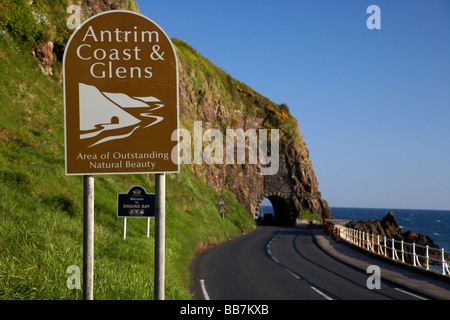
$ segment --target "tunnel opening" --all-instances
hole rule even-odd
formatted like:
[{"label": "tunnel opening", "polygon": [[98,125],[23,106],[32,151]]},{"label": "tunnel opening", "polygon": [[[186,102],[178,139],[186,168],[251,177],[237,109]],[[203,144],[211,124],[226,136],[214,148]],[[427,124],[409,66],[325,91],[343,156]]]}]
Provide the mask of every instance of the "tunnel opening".
[{"label": "tunnel opening", "polygon": [[265,198],[261,203],[259,209],[258,216],[258,220],[260,225],[270,225],[285,226],[289,226],[293,225],[290,215],[289,208],[287,203],[285,199],[276,195],[272,195]]}]

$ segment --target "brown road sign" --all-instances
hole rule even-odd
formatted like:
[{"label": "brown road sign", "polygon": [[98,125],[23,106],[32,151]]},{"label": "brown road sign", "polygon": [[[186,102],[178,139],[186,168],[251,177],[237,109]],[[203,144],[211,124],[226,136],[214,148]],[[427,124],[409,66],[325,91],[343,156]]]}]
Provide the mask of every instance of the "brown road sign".
[{"label": "brown road sign", "polygon": [[172,42],[162,29],[151,20],[140,14],[124,11],[109,11],[95,16],[86,21],[72,36],[67,45],[64,58],[65,142],[66,164],[66,175],[137,173],[160,173],[179,172],[179,161],[172,161],[172,150],[178,156],[178,75],[177,58]]}]

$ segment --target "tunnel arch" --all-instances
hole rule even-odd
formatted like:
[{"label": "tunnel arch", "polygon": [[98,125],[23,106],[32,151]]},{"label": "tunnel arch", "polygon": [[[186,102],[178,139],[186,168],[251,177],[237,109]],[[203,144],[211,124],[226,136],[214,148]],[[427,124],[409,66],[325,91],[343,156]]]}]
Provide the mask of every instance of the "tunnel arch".
[{"label": "tunnel arch", "polygon": [[295,225],[295,217],[293,213],[292,206],[289,198],[287,198],[280,193],[270,193],[265,195],[259,199],[256,210],[256,215],[258,215],[263,200],[267,198],[271,203],[273,207],[274,215],[274,224],[284,226],[291,226]]}]

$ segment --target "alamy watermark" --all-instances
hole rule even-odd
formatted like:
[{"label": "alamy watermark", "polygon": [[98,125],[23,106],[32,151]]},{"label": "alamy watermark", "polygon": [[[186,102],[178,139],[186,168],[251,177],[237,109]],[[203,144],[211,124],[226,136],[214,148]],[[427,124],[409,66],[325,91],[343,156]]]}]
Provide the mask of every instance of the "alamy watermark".
[{"label": "alamy watermark", "polygon": [[376,29],[381,29],[381,10],[379,6],[375,5],[371,5],[367,8],[366,13],[368,14],[372,14],[367,18],[366,23],[367,28],[371,30]]},{"label": "alamy watermark", "polygon": [[65,272],[71,274],[68,278],[66,282],[67,287],[69,290],[76,289],[81,289],[81,271],[79,266],[75,265],[70,265]]},{"label": "alamy watermark", "polygon": [[371,290],[376,289],[381,289],[381,271],[379,266],[375,265],[371,265],[367,267],[366,273],[371,273],[373,274],[367,278],[366,284],[367,288]]},{"label": "alamy watermark", "polygon": [[[194,126],[193,153],[192,150],[191,133],[186,129],[178,129],[172,133],[172,140],[176,140],[178,135],[181,139],[176,147],[173,148],[171,158],[174,163],[193,164],[202,164],[203,162],[209,165],[216,164],[246,164],[246,154],[248,151],[248,164],[259,164],[267,166],[261,168],[261,175],[273,175],[277,173],[279,168],[279,129],[269,129],[248,129],[245,131],[242,129],[226,129],[225,138],[221,131],[215,128],[206,129],[203,134],[202,121],[194,121]],[[203,148],[203,142],[211,142]],[[270,140],[270,148],[267,142]]]},{"label": "alamy watermark", "polygon": [[68,5],[66,12],[69,14],[71,14],[68,18],[66,22],[67,27],[71,30],[76,29],[80,26],[81,22],[81,10],[80,6],[76,5],[70,5],[69,7]]}]

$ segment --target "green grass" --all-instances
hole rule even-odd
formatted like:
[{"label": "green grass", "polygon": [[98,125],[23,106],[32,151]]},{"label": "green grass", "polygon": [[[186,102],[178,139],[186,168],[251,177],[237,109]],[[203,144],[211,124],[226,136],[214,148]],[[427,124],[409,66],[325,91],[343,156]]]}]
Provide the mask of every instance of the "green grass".
[{"label": "green grass", "polygon": [[[62,89],[55,80],[44,74],[26,46],[19,44],[4,32],[0,31],[0,151],[0,299],[82,299],[82,290],[68,290],[66,282],[70,274],[65,271],[73,264],[82,268],[83,238],[82,191],[82,176],[64,176],[64,153],[63,100]],[[152,221],[150,239],[146,235],[146,219],[127,219],[127,239],[123,240],[123,220],[116,217],[117,193],[127,192],[132,185],[142,185],[148,193],[154,191],[154,180],[146,175],[106,175],[95,177],[95,242],[94,299],[153,299],[154,247],[154,221]],[[166,174],[166,299],[191,299],[188,287],[190,278],[188,267],[191,258],[200,250],[253,229],[255,225],[253,219],[235,199],[233,194],[224,185],[222,195],[227,203],[227,218],[223,220],[217,212],[218,194],[207,185],[204,180],[194,174],[189,166],[182,166],[180,174]]]},{"label": "green grass", "polygon": [[298,219],[301,219],[313,221],[322,221],[323,219],[322,217],[315,215],[309,211],[300,211],[297,216]]}]

